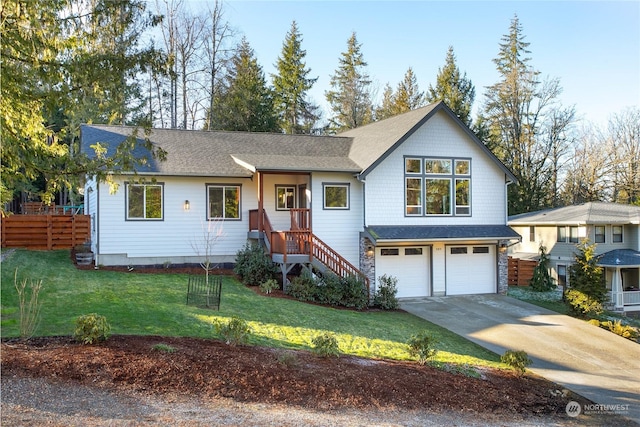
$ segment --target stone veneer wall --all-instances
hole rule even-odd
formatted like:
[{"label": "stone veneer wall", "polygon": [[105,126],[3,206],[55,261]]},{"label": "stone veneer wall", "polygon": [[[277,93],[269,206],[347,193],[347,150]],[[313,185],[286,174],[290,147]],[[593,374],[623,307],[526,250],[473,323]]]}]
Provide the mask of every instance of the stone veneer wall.
[{"label": "stone veneer wall", "polygon": [[360,245],[359,268],[367,277],[370,283],[370,297],[372,298],[375,293],[376,286],[375,277],[375,247],[373,255],[367,255],[367,247],[374,247],[372,242],[368,238],[364,237],[360,237]]},{"label": "stone veneer wall", "polygon": [[498,294],[506,294],[508,290],[508,254],[506,250],[502,251],[500,250],[501,246],[505,246],[509,244],[509,241],[500,241],[498,245]]}]

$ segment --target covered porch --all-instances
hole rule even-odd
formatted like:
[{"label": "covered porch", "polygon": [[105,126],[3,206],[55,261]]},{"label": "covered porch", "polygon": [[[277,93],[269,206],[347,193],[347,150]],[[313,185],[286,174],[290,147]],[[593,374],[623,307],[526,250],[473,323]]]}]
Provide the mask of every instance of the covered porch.
[{"label": "covered porch", "polygon": [[640,311],[640,252],[630,249],[617,249],[601,254],[598,260],[598,266],[605,268],[606,285],[610,292],[610,301],[616,311]]}]

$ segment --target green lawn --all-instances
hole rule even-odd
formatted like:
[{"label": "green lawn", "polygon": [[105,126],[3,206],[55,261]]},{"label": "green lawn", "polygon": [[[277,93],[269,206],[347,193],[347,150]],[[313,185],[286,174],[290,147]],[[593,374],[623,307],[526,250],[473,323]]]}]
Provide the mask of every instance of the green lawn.
[{"label": "green lawn", "polygon": [[113,334],[177,336],[217,338],[213,325],[216,320],[226,321],[234,315],[246,320],[252,329],[250,344],[284,348],[310,349],[312,339],[320,333],[328,331],[336,334],[341,352],[370,358],[411,359],[405,344],[411,335],[424,330],[430,331],[438,340],[437,362],[489,366],[504,366],[499,363],[499,356],[447,330],[405,312],[357,312],[316,306],[294,301],[258,295],[231,277],[224,277],[220,312],[185,305],[187,276],[180,274],[149,274],[78,270],[71,264],[69,251],[34,251],[18,250],[3,261],[1,275],[2,337],[19,337],[17,293],[14,286],[14,273],[18,267],[18,277],[43,281],[43,289],[40,295],[42,306],[42,318],[35,336],[72,335],[76,317],[84,314],[97,313],[106,317],[111,325]]}]

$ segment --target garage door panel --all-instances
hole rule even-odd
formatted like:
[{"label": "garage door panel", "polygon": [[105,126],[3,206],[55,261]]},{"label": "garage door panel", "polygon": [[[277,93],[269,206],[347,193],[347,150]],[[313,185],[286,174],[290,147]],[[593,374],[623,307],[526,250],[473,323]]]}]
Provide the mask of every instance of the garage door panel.
[{"label": "garage door panel", "polygon": [[393,248],[378,248],[376,255],[376,270],[379,276],[384,274],[398,278],[397,289],[397,298],[416,297],[430,296],[430,275],[429,262],[430,254],[429,247],[395,247]]},{"label": "garage door panel", "polygon": [[446,295],[455,295],[491,293],[496,293],[496,267],[495,246],[489,245],[457,245],[447,247],[446,258]]}]

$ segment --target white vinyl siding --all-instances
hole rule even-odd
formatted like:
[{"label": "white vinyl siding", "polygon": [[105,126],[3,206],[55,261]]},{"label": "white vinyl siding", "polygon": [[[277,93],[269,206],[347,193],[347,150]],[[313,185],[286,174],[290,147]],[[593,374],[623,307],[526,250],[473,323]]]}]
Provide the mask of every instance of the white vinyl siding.
[{"label": "white vinyl siding", "polygon": [[[392,224],[397,225],[451,225],[453,220],[459,225],[504,224],[506,220],[506,195],[505,174],[483,149],[476,145],[464,131],[443,112],[438,112],[375,167],[366,177],[365,189],[366,193],[365,223],[372,225]],[[406,180],[417,176],[407,172],[407,168],[418,171],[416,162],[406,164],[410,159],[423,158],[470,159],[470,193],[471,215],[465,216],[440,215],[426,216],[414,209],[415,216],[407,213],[406,198]],[[420,173],[424,172],[424,165]]]},{"label": "white vinyl siding", "polygon": [[[136,264],[136,258],[140,258],[140,264],[148,263],[148,258],[155,258],[154,262],[161,264],[166,261],[174,263],[191,261],[187,258],[197,256],[197,248],[207,232],[218,232],[224,237],[217,240],[211,249],[212,255],[218,257],[226,262],[233,262],[236,252],[246,243],[248,228],[248,210],[257,208],[257,195],[254,183],[248,179],[243,181],[241,200],[242,213],[240,221],[207,221],[206,182],[212,179],[188,178],[163,178],[164,186],[164,221],[126,221],[123,214],[125,207],[125,186],[122,180],[117,191],[112,194],[107,184],[100,184],[98,203],[100,207],[99,223],[100,254],[124,256],[132,259],[131,263]],[[238,185],[238,178],[215,180],[221,184]],[[190,210],[184,210],[185,199],[190,201]]]},{"label": "white vinyl siding", "polygon": [[[360,232],[363,231],[362,220],[363,199],[362,184],[350,174],[344,173],[314,172],[311,177],[311,199],[313,233],[344,257],[352,264],[357,267],[359,266],[359,250]],[[328,183],[340,183],[349,187],[349,209],[324,209],[323,193],[324,185]]]}]

